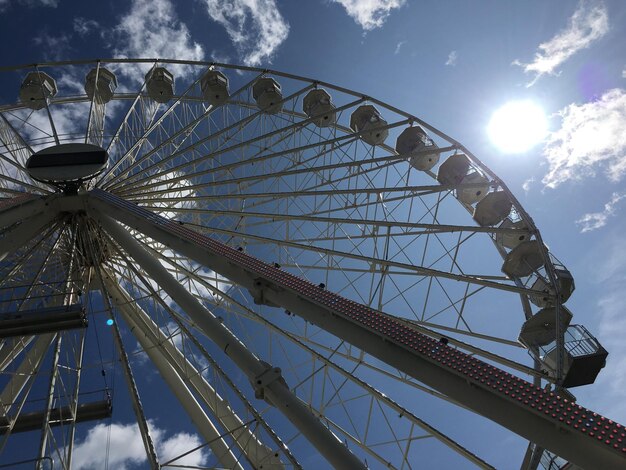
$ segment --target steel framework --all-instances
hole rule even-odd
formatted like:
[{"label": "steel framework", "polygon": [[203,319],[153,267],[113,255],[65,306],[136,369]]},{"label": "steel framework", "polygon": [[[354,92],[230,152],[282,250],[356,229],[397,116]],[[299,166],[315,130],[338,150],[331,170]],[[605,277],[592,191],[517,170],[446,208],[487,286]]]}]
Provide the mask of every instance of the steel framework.
[{"label": "steel framework", "polygon": [[[77,434],[92,424],[78,422],[106,417],[120,400],[133,416],[151,469],[178,465],[189,455],[163,456],[154,420],[159,408],[146,387],[146,370],[156,370],[164,399],[188,418],[204,444],[188,455],[210,449],[209,464],[233,468],[300,468],[314,451],[336,468],[394,467],[411,468],[431,450],[446,466],[466,462],[489,469],[484,447],[474,454],[458,441],[468,437],[468,428],[494,422],[531,441],[522,468],[536,468],[556,454],[584,468],[620,468],[626,461],[625,428],[576,404],[560,385],[565,373],[560,267],[523,208],[498,178],[460,144],[413,115],[349,90],[283,73],[210,63],[140,60],[40,64],[31,70],[75,74],[91,69],[96,80],[112,71],[139,91],[113,94],[111,102],[70,88],[48,98],[43,109],[31,112],[24,103],[0,106],[0,313],[36,311],[58,305],[83,304],[90,320],[87,329],[56,329],[46,323],[3,339],[0,351],[2,454],[17,462],[9,442],[34,442],[27,429],[41,429],[32,457],[71,468]],[[104,147],[110,156],[107,168],[73,194],[27,176],[26,159],[39,149],[67,142],[86,142]],[[438,146],[405,154],[382,142],[371,146],[364,130],[349,128],[350,115],[364,105],[375,105],[385,120],[373,129],[395,135],[417,124],[434,138]],[[556,311],[556,367],[551,370],[514,340],[522,323],[536,314],[537,295]],[[509,239],[536,241],[542,262],[520,278],[501,273],[502,261],[510,257]],[[411,160],[433,154],[439,159],[467,154],[466,180],[440,183],[433,169],[417,171]],[[471,219],[481,192],[506,194],[511,208],[506,224],[479,225]],[[167,104],[152,100],[143,79],[145,70],[159,66],[174,70],[179,90]],[[240,71],[231,76],[229,101],[215,106],[207,102],[201,78],[215,68]],[[320,116],[302,109],[303,98],[319,88],[332,91],[332,125],[320,126]],[[259,107],[253,86],[266,76],[282,82],[279,110]],[[463,416],[461,427],[446,425],[441,416]],[[113,386],[116,375],[123,377],[127,392]]]}]

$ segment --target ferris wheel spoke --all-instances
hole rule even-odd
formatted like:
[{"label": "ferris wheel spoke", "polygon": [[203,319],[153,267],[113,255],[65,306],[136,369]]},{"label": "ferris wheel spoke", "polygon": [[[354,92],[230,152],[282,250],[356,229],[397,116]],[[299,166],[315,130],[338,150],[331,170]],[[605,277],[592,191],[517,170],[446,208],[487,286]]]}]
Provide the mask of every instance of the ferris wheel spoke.
[{"label": "ferris wheel spoke", "polygon": [[32,148],[28,145],[12,125],[3,113],[0,113],[0,143],[5,150],[4,154],[0,154],[0,176],[6,182],[0,185],[3,192],[10,192],[26,188],[34,191],[38,193],[50,193],[51,191],[42,184],[34,181],[26,174],[25,169],[26,162],[33,152]]},{"label": "ferris wheel spoke", "polygon": [[[362,255],[346,252],[340,252],[333,250],[305,244],[300,244],[284,240],[280,240],[249,234],[245,234],[245,238],[265,242],[270,242],[277,245],[301,249],[316,252],[322,255],[328,255],[336,257],[340,259],[347,258],[358,260],[385,266],[398,268],[424,276],[431,277],[438,277],[460,281],[464,281],[475,284],[501,290],[519,293],[534,293],[535,291],[523,287],[486,280],[480,275],[469,275],[471,274],[460,275],[388,260],[380,259],[376,259]],[[200,230],[227,235],[233,238],[237,238],[243,236],[237,232],[225,229],[198,227]]]},{"label": "ferris wheel spoke", "polygon": [[[215,168],[211,168],[189,175],[168,178],[168,181],[174,182],[194,176],[203,176],[220,171],[232,171],[237,167],[257,164],[263,161],[291,154],[297,155],[311,149],[322,147],[322,151],[313,158],[335,151],[339,148],[357,141],[358,133],[349,133],[349,134],[318,142],[314,142],[294,148],[290,148],[264,155],[266,149],[262,148],[253,156],[248,158],[244,161],[229,163]],[[193,159],[196,164],[206,159],[213,159],[223,153],[229,152],[263,139],[264,135],[251,140],[209,153],[203,157]],[[300,169],[306,171],[319,171],[337,168],[362,165],[360,161],[351,160],[343,163],[312,168]],[[366,163],[371,164],[389,160],[405,160],[406,157],[395,155],[370,159]],[[167,175],[181,170],[188,163],[184,163],[157,174],[161,178]],[[152,176],[148,176],[143,179],[133,183],[146,182],[142,187],[142,191],[159,185],[159,183],[146,183]],[[457,147],[453,147],[437,149],[438,152],[445,152]],[[397,127],[405,124],[409,121],[401,121],[391,125]],[[271,174],[272,177],[287,176],[284,174]],[[116,193],[127,195],[126,191],[116,191]],[[300,124],[293,124],[297,129]]]},{"label": "ferris wheel spoke", "polygon": [[3,438],[0,444],[0,453],[3,451],[12,433],[20,431],[20,426],[19,419],[25,404],[32,390],[37,375],[43,363],[47,352],[57,335],[56,333],[51,333],[40,335],[33,343],[20,364],[5,386],[0,396],[0,403],[2,403],[0,418],[2,422],[3,434]]},{"label": "ferris wheel spoke", "polygon": [[52,223],[57,216],[53,211],[49,211],[33,216],[28,217],[23,220],[21,224],[2,231],[2,246],[0,249],[0,261],[7,257],[7,255],[16,251],[22,246],[38,235],[47,226]]},{"label": "ferris wheel spoke", "polygon": [[[127,181],[123,182],[124,186],[132,187],[141,184],[149,186],[149,184],[143,184],[152,179],[159,179],[171,173],[185,173],[182,169],[192,164],[197,165],[208,159],[212,159],[219,154],[239,148],[245,145],[250,145],[258,141],[265,140],[272,135],[281,133],[282,129],[275,132],[269,135],[266,134],[224,149],[220,149],[221,145],[216,149],[211,149],[207,155],[193,159],[189,161],[176,164],[172,167],[153,174],[148,173],[153,168],[158,168],[169,163],[182,156],[190,151],[195,152],[197,147],[205,144],[231,131],[235,131],[222,143],[232,140],[248,125],[256,122],[264,117],[263,111],[255,111],[246,118],[230,125],[216,133],[212,133],[207,137],[198,141],[187,147],[158,160],[147,167],[142,169],[142,173],[139,173],[139,179],[133,178],[132,182]],[[311,89],[312,85],[308,85],[283,100],[283,102],[288,102],[296,98],[301,94]],[[120,183],[107,188],[110,190],[119,190]],[[140,178],[144,171],[151,176]],[[301,126],[297,122],[291,126]],[[200,173],[196,172],[193,176],[199,176]]]},{"label": "ferris wheel spoke", "polygon": [[[128,199],[138,203],[159,202],[209,202],[222,200],[257,199],[268,201],[271,200],[310,197],[341,195],[341,196],[358,194],[367,195],[374,195],[399,193],[399,200],[405,200],[410,196],[415,196],[419,197],[431,195],[440,192],[448,192],[455,188],[448,185],[423,185],[417,186],[407,185],[403,185],[398,187],[368,187],[353,189],[309,189],[305,188],[300,190],[273,192],[239,193],[219,195],[214,194],[164,197],[158,197],[142,198],[138,196],[128,197]],[[477,185],[463,185],[463,187],[471,187]],[[494,231],[499,229],[493,227]]]},{"label": "ferris wheel spoke", "polygon": [[[106,182],[107,177],[111,172],[116,170],[128,157],[131,151],[128,151],[118,159],[112,168],[108,170],[104,176],[97,181],[96,186],[102,186],[103,189],[110,190],[123,183],[126,184],[133,180],[129,176],[124,183],[123,178],[136,168],[163,150],[167,145],[171,144],[174,140],[182,135],[191,134],[194,128],[200,124],[202,120],[210,116],[215,112],[215,108],[211,106],[204,111],[200,116],[188,123],[181,125],[179,130],[163,141],[159,145],[154,148],[149,150],[146,154],[126,167],[114,176],[120,182],[112,181]],[[244,91],[258,79],[255,77],[246,84],[234,92],[232,96],[237,96]],[[154,124],[150,129],[146,130],[142,138],[137,140],[136,146],[145,139],[157,128]],[[220,131],[207,140],[196,142],[194,145],[204,144],[228,131],[225,129]],[[163,157],[166,160],[173,158],[170,154]],[[173,153],[176,154],[180,149],[176,148]],[[237,123],[229,127],[235,128]],[[191,86],[187,91],[189,92],[192,88]],[[175,102],[180,102],[181,98]],[[150,168],[144,168],[145,171]]]},{"label": "ferris wheel spoke", "polygon": [[[457,233],[461,232],[497,234],[495,233],[510,234],[517,234],[528,233],[527,231],[507,228],[454,225],[404,222],[385,219],[361,219],[318,216],[319,212],[314,212],[315,215],[288,214],[238,211],[220,209],[210,210],[210,216],[221,215],[246,218],[273,219],[269,222],[246,223],[248,228],[271,224],[276,221],[293,220],[335,225],[360,225],[389,228],[407,228],[424,229],[424,232],[412,232],[411,234]],[[172,201],[173,206],[167,208],[168,212],[183,214],[207,214],[206,209],[174,206],[177,201]],[[141,204],[144,208],[156,211],[163,210],[163,207],[146,204]],[[390,236],[402,236],[408,233],[401,232]],[[170,202],[163,198],[161,202]],[[338,236],[335,240],[342,239]],[[457,246],[461,245],[460,241]]]},{"label": "ferris wheel spoke", "polygon": [[[189,86],[186,91],[164,110],[157,122],[153,123],[153,119],[158,111],[159,106],[154,104],[154,110],[151,117],[146,122],[142,135],[136,137],[135,142],[123,153],[119,155],[115,163],[106,170],[95,183],[95,186],[101,186],[110,175],[131,156],[131,154],[141,146],[148,139],[150,135],[156,129],[163,130],[168,126],[162,126],[162,122],[172,113],[173,113],[180,104],[184,103],[185,96],[196,88],[197,81]],[[134,103],[126,117],[122,122],[125,123],[129,116],[130,112],[139,101],[146,86],[145,80],[139,91]],[[121,127],[120,127],[109,145],[109,150],[121,132]],[[188,129],[193,129],[194,126],[192,122],[184,131],[174,133],[179,135]],[[175,136],[171,136],[166,140],[171,141]],[[117,178],[121,177],[118,173]]]},{"label": "ferris wheel spoke", "polygon": [[[205,110],[201,103],[187,103],[181,100],[185,96],[181,96],[160,115],[154,118],[152,124],[123,155],[118,158],[116,162],[110,169],[111,173],[120,167],[124,162],[129,162],[122,170],[109,176],[110,184],[117,182],[127,185],[127,180],[124,176],[141,165],[145,160],[154,154],[161,155],[176,152],[194,132],[195,128],[202,119],[208,115],[212,108]],[[182,108],[181,113],[193,119],[192,123],[188,124],[180,131],[173,131],[170,129],[180,127],[180,118],[175,112]],[[148,153],[138,159],[134,158],[142,146],[148,149]],[[150,138],[162,142],[158,143],[153,142]],[[194,84],[188,91],[194,89]],[[105,183],[105,176],[101,181]]]},{"label": "ferris wheel spoke", "polygon": [[[264,174],[214,181],[206,183],[187,184],[183,187],[187,190],[196,190],[232,184],[238,184],[250,181],[255,182],[263,181],[267,179],[287,178],[302,174],[319,173],[320,171],[363,166],[362,161],[347,161],[340,163],[283,170],[269,175]],[[211,173],[231,171],[235,167],[247,164],[252,164],[266,159],[299,152],[309,148],[319,147],[319,144],[311,144],[301,148],[276,152],[267,156],[261,156],[243,163],[238,162],[207,170],[195,174],[194,176],[204,176]],[[404,161],[403,156],[393,155],[378,157],[367,160],[368,169],[359,169],[359,175],[368,172],[379,171],[385,164],[390,165],[398,161]],[[163,182],[145,184],[141,189],[133,192],[126,192],[120,191],[115,193],[130,199],[133,195],[146,196],[160,195],[169,191],[159,188]],[[337,138],[342,141],[339,145],[350,145],[357,141],[356,135],[350,135],[350,139]],[[310,159],[314,161],[318,157],[336,150],[336,146],[324,149]],[[170,184],[188,179],[188,176],[178,176],[166,179]],[[346,175],[334,182],[349,180],[354,175]],[[321,182],[311,188],[324,187],[328,183]],[[439,149],[443,152],[454,149],[454,147]],[[381,166],[375,167],[380,162]]]},{"label": "ferris wheel spoke", "polygon": [[[215,291],[219,292],[233,303],[247,312],[247,318],[252,318],[257,322],[261,322],[272,331],[281,335],[281,337],[297,345],[303,350],[308,351],[314,358],[314,362],[319,361],[323,366],[318,369],[314,367],[316,372],[308,377],[303,381],[298,381],[296,388],[301,388],[308,382],[314,380],[314,376],[321,374],[324,369],[329,367],[340,373],[343,380],[349,380],[360,387],[360,394],[371,398],[377,402],[379,407],[388,407],[410,421],[455,450],[465,457],[484,468],[492,468],[474,455],[470,453],[456,442],[433,427],[398,405],[389,398],[356,377],[353,370],[347,371],[337,364],[308,347],[294,336],[260,316],[252,310],[246,307],[224,291],[214,287]],[[351,437],[354,443],[366,450],[372,446],[372,442],[362,442],[358,437],[354,437],[343,429],[343,434]],[[342,428],[328,418],[328,414],[317,411],[318,415],[332,426],[339,430]],[[367,436],[369,427],[374,424],[369,419],[365,429],[356,433],[356,436]],[[405,438],[397,438],[396,443],[410,443],[411,435]],[[380,455],[372,451],[373,456],[386,463],[385,459]],[[326,411],[334,400],[331,398],[323,407]],[[290,367],[294,371],[300,369],[298,365]],[[346,400],[348,402],[355,399],[346,398],[341,400],[342,404]],[[339,396],[340,390],[335,389],[333,393]],[[287,351],[283,349],[280,355],[289,358],[283,354]],[[309,402],[309,406],[316,410],[315,406]],[[335,348],[330,356],[337,352]],[[188,270],[187,275],[193,275]],[[360,366],[357,362],[356,367]]]},{"label": "ferris wheel spoke", "polygon": [[145,144],[145,140],[139,138],[151,124],[155,118],[159,108],[158,104],[142,93],[145,88],[145,81],[136,94],[130,107],[121,121],[106,149],[108,155],[122,155],[114,162],[109,162],[109,166],[105,172],[97,181],[95,186],[97,186],[106,178],[110,178],[112,173],[118,166],[127,161],[132,162],[140,152]]},{"label": "ferris wheel spoke", "polygon": [[67,227],[62,227],[57,233],[55,238],[53,238],[47,253],[44,250],[45,256],[39,266],[40,267],[34,269],[34,277],[30,280],[31,284],[27,287],[22,299],[18,302],[16,310],[21,310],[29,300],[35,298],[34,292],[38,285],[43,285],[42,276],[46,270],[53,266],[51,262],[55,253],[58,249],[66,228]]},{"label": "ferris wheel spoke", "polygon": [[98,86],[100,82],[101,64],[97,63],[95,70],[93,96],[91,97],[84,142],[87,144],[97,145],[95,146],[103,146],[106,109],[106,103],[102,98]]},{"label": "ferris wheel spoke", "polygon": [[16,256],[12,256],[4,269],[0,270],[1,279],[0,284],[0,289],[12,289],[11,283],[18,283],[19,288],[27,287],[32,283],[30,266],[43,266],[44,263],[39,264],[40,260],[35,258],[39,258],[39,254],[47,250],[46,246],[49,242],[51,236],[57,229],[58,225],[51,225],[43,234],[40,238],[23,252],[18,252]]},{"label": "ferris wheel spoke", "polygon": [[[255,409],[242,392],[201,344],[195,336],[184,324],[179,317],[153,288],[148,280],[142,276],[136,268],[126,258],[116,271],[116,275],[137,286],[143,285],[146,293],[158,302],[163,309],[169,312],[170,317],[181,331],[194,345],[218,376],[220,381],[224,381],[232,392],[236,394],[238,398],[243,404],[247,412],[252,415],[257,422],[274,442],[278,450],[296,467],[300,467],[296,460],[259,412]],[[242,430],[237,441],[239,446],[243,446],[246,453],[253,463],[260,464],[267,463],[272,460],[272,456],[262,447],[257,438],[249,434],[249,430]],[[216,398],[210,398],[215,394],[209,389],[208,393],[199,393],[200,396],[218,419],[224,420],[232,411],[221,409],[216,411],[215,406]],[[193,366],[184,372],[192,384],[201,379],[201,375],[193,372]],[[229,419],[226,428],[232,431],[241,424],[241,419]],[[175,346],[169,340],[161,340],[155,344],[165,347],[171,348]],[[124,274],[120,269],[127,269],[135,275],[139,283],[133,283],[133,279]],[[125,302],[137,309],[137,305],[128,295]],[[147,321],[151,321],[148,317],[144,315]],[[151,330],[157,332],[156,326]],[[217,399],[223,400],[218,394]],[[212,387],[208,384],[202,387]]]},{"label": "ferris wheel spoke", "polygon": [[[159,283],[201,328],[203,332],[221,348],[229,347],[230,356],[249,378],[263,382],[262,378],[269,368],[252,355],[234,335],[223,327],[220,322],[171,276],[165,272],[159,262],[150,257],[146,251],[113,221],[114,226],[107,224],[106,231],[127,252]],[[301,430],[306,436],[331,463],[348,468],[351,464],[354,468],[364,468],[361,462],[326,429],[288,390],[282,381],[270,381],[263,389],[266,397],[289,419],[298,423],[308,423]]]}]

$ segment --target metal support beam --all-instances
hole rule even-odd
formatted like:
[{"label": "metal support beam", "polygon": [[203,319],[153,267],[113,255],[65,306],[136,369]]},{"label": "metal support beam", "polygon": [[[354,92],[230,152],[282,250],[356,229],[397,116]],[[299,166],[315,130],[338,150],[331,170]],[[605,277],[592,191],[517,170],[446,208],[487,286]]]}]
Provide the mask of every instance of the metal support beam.
[{"label": "metal support beam", "polygon": [[96,68],[96,73],[94,79],[94,86],[93,95],[90,106],[87,131],[85,137],[85,143],[96,145],[100,147],[103,145],[106,103],[102,99],[98,89],[101,64],[98,61]]},{"label": "metal support beam", "polygon": [[32,335],[36,335],[74,329],[86,328],[88,322],[86,316],[84,308],[79,304],[74,304],[57,307],[52,307],[21,311],[13,311],[8,313],[0,314],[0,338],[17,337],[28,337]]},{"label": "metal support beam", "polygon": [[[626,463],[626,446],[622,442],[626,434],[624,427],[566,399],[426,336],[391,317],[322,289],[315,285],[220,243],[212,239],[101,190],[94,190],[89,197],[89,211],[124,242],[124,247],[144,256],[156,269],[163,269],[160,264],[148,255],[129,234],[101,213],[109,213],[120,221],[211,269],[252,292],[255,301],[283,307],[456,400],[474,411],[584,468],[623,468]],[[199,321],[221,332],[216,335],[221,346],[227,346],[232,358],[234,350],[242,349],[249,353],[241,343],[235,348],[222,333],[225,328],[211,316],[207,321],[199,310]],[[162,279],[153,278],[163,286]],[[175,283],[187,295],[191,295]]]},{"label": "metal support beam", "polygon": [[4,232],[0,249],[0,261],[1,261],[29,241],[39,233],[40,233],[45,226],[52,222],[57,215],[57,211],[51,210],[42,213],[21,218],[21,223],[11,228]]},{"label": "metal support beam", "polygon": [[36,197],[31,194],[24,194],[8,199],[0,200],[0,227],[7,227],[15,223],[43,212],[47,209],[47,198]]},{"label": "metal support beam", "polygon": [[3,372],[6,368],[30,343],[35,337],[29,336],[30,337],[12,338],[5,339],[2,343],[2,349],[0,349],[0,372]]},{"label": "metal support beam", "polygon": [[[163,267],[158,260],[152,256],[123,228],[115,221],[96,209],[89,207],[90,215],[100,222],[104,228],[112,237],[161,287],[187,314],[210,339],[227,354],[248,377],[255,386],[258,395],[280,410],[302,433],[320,453],[336,468],[354,469],[359,468],[365,469],[365,465],[326,427],[310,412],[306,405],[291,392],[282,378],[279,370],[260,360],[208,310],[174,278]],[[103,204],[104,212],[111,212],[111,207]]]},{"label": "metal support beam", "polygon": [[[155,344],[151,343],[145,335],[135,333],[132,328],[137,325],[131,320],[128,324],[129,330],[133,332],[137,340],[158,370],[160,375],[181,404],[196,427],[209,445],[213,454],[227,468],[241,469],[241,466],[225,441],[220,437],[220,433],[211,421],[186,385],[182,377],[178,375],[171,363],[155,349]],[[111,299],[126,319],[128,313],[121,299],[117,296],[115,291],[108,291],[107,294],[111,295]]]},{"label": "metal support beam", "polygon": [[123,344],[118,325],[114,323],[114,335],[115,344],[117,349],[132,403],[133,408],[144,446],[149,464],[152,470],[158,470],[160,467],[153,440],[151,436],[146,418],[144,412],[143,407],[132,371],[129,359]]},{"label": "metal support beam", "polygon": [[280,469],[284,467],[272,449],[262,444],[228,404],[206,380],[203,376],[184,355],[168,338],[151,319],[123,289],[118,282],[104,273],[103,284],[112,301],[145,351],[154,353],[159,355],[172,366],[185,382],[189,384],[211,410],[212,413],[224,428],[231,433],[232,437],[254,467],[266,469]]},{"label": "metal support beam", "polygon": [[[82,404],[77,406],[75,413],[70,406],[66,406],[58,408],[52,408],[49,413],[49,426],[53,427],[94,420],[99,420],[110,418],[112,414],[112,409],[110,400],[104,400],[95,402]],[[4,434],[10,427],[12,434],[16,433],[25,432],[41,429],[47,415],[48,411],[39,411],[35,412],[23,413],[15,417],[0,417],[0,434]],[[11,427],[11,420],[15,420],[15,424]],[[49,457],[43,457],[41,459],[51,458]]]},{"label": "metal support beam", "polygon": [[38,337],[27,353],[11,379],[6,385],[0,395],[0,417],[7,415],[20,394],[30,379],[37,371],[48,349],[56,334],[46,334]]},{"label": "metal support beam", "polygon": [[47,451],[48,435],[52,414],[54,398],[58,369],[62,340],[63,336],[61,334],[57,334],[52,365],[50,374],[50,378],[48,390],[48,395],[46,398],[46,408],[42,414],[41,427],[41,436],[39,448],[39,457],[40,461],[37,466],[38,470],[42,468],[42,461],[46,456]]}]

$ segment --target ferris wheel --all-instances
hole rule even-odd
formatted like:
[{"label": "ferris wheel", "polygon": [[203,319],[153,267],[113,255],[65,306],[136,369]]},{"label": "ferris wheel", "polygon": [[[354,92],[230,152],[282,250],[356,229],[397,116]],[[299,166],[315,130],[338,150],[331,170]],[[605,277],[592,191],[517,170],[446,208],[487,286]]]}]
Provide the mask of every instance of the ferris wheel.
[{"label": "ferris wheel", "polygon": [[[527,450],[513,466],[524,468],[617,468],[626,462],[625,428],[576,404],[569,388],[594,382],[608,354],[564,305],[575,288],[571,274],[547,248],[531,218],[502,181],[461,144],[412,114],[348,89],[284,73],[232,65],[171,60],[112,59],[3,68],[3,84],[14,84],[0,111],[0,406],[0,463],[70,469],[85,432],[97,423],[135,422],[150,469],[183,466],[191,454],[203,453],[207,468],[304,468],[329,465],[338,468],[491,468],[488,443],[475,434],[502,436],[502,426],[528,441]],[[154,429],[155,423],[199,434],[201,444],[164,459]]]}]

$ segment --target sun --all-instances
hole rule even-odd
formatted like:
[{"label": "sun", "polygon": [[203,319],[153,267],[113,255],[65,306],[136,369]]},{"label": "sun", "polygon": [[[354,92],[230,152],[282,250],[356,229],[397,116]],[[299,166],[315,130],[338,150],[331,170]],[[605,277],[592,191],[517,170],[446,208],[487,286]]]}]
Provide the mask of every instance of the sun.
[{"label": "sun", "polygon": [[501,152],[510,154],[526,152],[545,139],[548,129],[547,120],[542,108],[532,101],[528,100],[509,101],[494,112],[488,126],[487,131],[492,142]]}]

